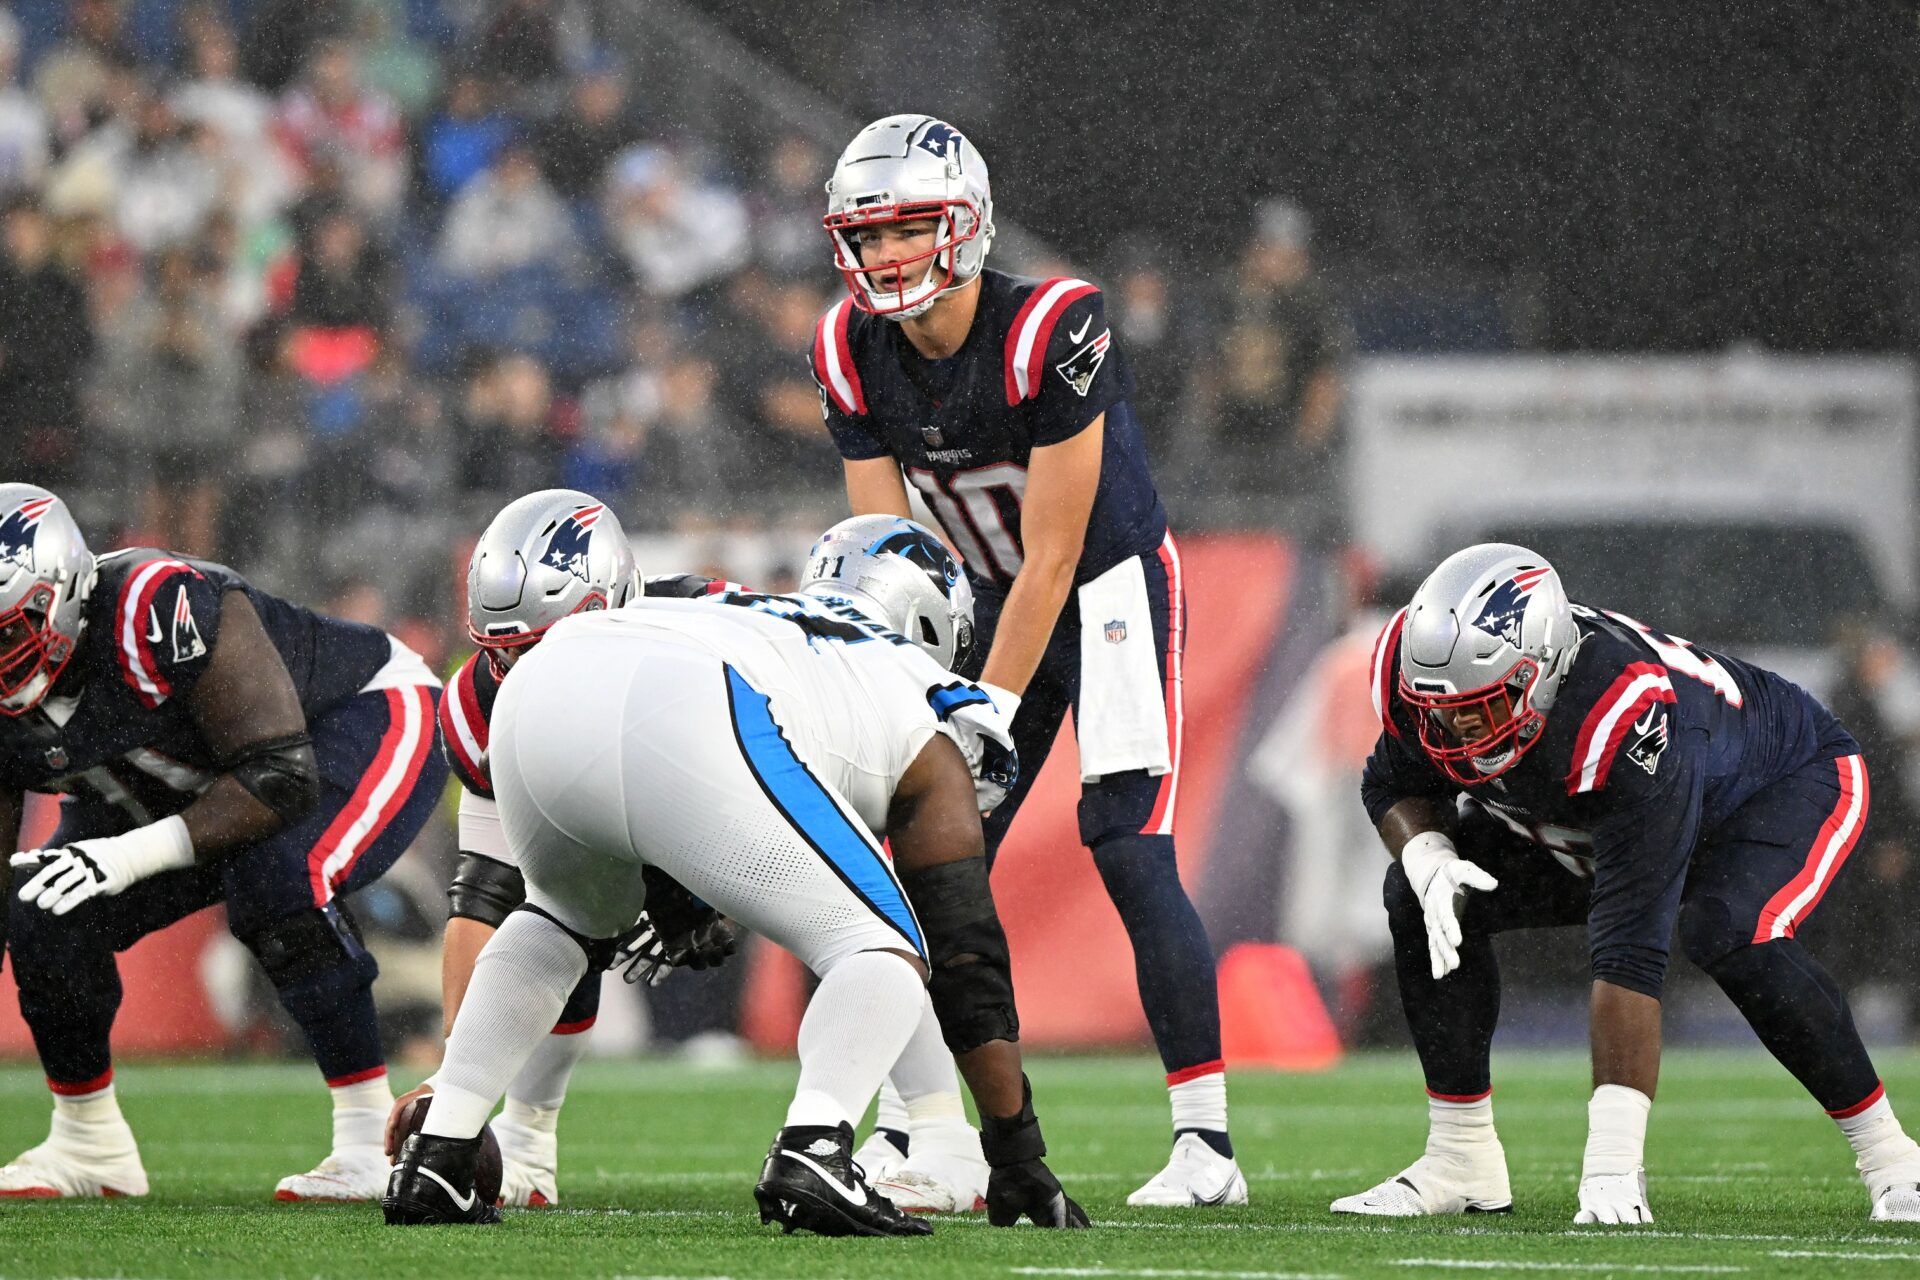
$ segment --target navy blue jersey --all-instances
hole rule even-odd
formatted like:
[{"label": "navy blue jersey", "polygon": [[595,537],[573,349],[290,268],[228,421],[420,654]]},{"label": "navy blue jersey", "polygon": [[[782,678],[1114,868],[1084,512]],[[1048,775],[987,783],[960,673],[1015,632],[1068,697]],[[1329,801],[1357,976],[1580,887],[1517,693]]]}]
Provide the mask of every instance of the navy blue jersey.
[{"label": "navy blue jersey", "polygon": [[895,458],[953,539],[976,589],[1004,592],[1022,566],[1021,511],[1032,450],[1069,440],[1105,414],[1101,473],[1075,581],[1085,583],[1131,556],[1154,553],[1166,531],[1166,516],[1150,476],[1142,434],[1128,399],[1134,389],[1131,372],[1112,338],[1099,289],[1076,279],[1033,280],[985,270],[975,319],[959,352],[935,362],[916,353],[896,322],[860,311],[848,297],[827,312],[816,330],[812,364],[829,430],[843,459]]},{"label": "navy blue jersey", "polygon": [[150,548],[132,548],[98,557],[98,575],[85,607],[86,624],[78,649],[47,703],[19,717],[0,718],[0,787],[10,791],[65,792],[74,797],[70,803],[106,810],[110,825],[141,825],[184,809],[224,768],[201,736],[188,704],[217,644],[225,597],[244,592],[291,677],[309,723],[355,696],[392,656],[389,637],[376,628],[326,617],[258,590],[227,567]]},{"label": "navy blue jersey", "polygon": [[1581,642],[1538,740],[1506,773],[1468,788],[1458,785],[1432,763],[1419,745],[1417,711],[1398,694],[1399,615],[1394,616],[1375,648],[1372,671],[1375,704],[1384,729],[1363,772],[1362,795],[1376,825],[1401,798],[1422,797],[1474,804],[1593,882],[1589,926],[1594,975],[1649,994],[1658,994],[1690,858],[1701,839],[1761,790],[1813,761],[1853,754],[1859,749],[1844,727],[1811,695],[1772,672],[1705,650],[1621,615],[1574,605]]},{"label": "navy blue jersey", "polygon": [[[449,683],[438,712],[441,750],[456,777],[467,790],[486,799],[494,798],[487,758],[490,736],[490,718],[501,684],[484,652],[476,652],[467,659]],[[648,577],[642,594],[652,597],[692,598],[738,590],[737,584],[697,575],[685,574]]]}]

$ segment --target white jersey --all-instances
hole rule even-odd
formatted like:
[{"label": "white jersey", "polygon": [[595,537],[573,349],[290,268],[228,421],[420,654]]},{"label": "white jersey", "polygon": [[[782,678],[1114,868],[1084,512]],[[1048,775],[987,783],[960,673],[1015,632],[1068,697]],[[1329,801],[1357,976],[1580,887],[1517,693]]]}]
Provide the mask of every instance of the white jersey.
[{"label": "white jersey", "polygon": [[[555,646],[574,636],[627,634],[671,641],[717,657],[768,698],[773,713],[801,757],[848,801],[873,832],[885,832],[890,801],[901,777],[934,733],[983,733],[982,712],[993,707],[987,693],[940,666],[920,648],[835,601],[809,596],[773,596],[733,592],[692,600],[643,597],[618,610],[577,615],[554,625],[541,647]],[[1011,751],[1011,730],[1003,718],[989,716],[983,732]],[[957,725],[950,717],[963,706],[970,711]],[[979,754],[962,741],[962,752],[974,760]]]}]

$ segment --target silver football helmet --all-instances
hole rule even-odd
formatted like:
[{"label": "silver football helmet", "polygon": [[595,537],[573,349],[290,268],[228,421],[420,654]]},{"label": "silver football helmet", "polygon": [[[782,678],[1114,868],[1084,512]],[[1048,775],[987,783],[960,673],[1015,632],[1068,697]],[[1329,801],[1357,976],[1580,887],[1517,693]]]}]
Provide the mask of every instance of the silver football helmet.
[{"label": "silver football helmet", "polygon": [[964,660],[972,644],[974,602],[971,588],[957,561],[933,532],[914,521],[888,515],[867,515],[846,519],[825,532],[811,548],[800,589],[801,594],[845,601],[866,617],[915,643],[949,671]]},{"label": "silver football helmet", "polygon": [[487,652],[497,672],[504,673],[518,650],[536,642],[556,621],[578,612],[622,607],[642,593],[631,545],[617,517],[601,501],[579,490],[551,489],[528,494],[505,506],[484,531],[470,558],[467,586],[470,639]]},{"label": "silver football helmet", "polygon": [[[923,314],[942,294],[965,285],[980,275],[993,237],[992,203],[986,162],[972,143],[951,125],[927,115],[903,114],[877,120],[860,131],[840,156],[825,189],[829,202],[823,223],[835,246],[835,264],[859,308],[899,321]],[[862,264],[860,234],[864,228],[925,218],[936,219],[934,248],[888,267],[899,269],[894,287],[882,287]],[[926,262],[925,274],[909,284],[912,267]]]},{"label": "silver football helmet", "polygon": [[1522,546],[1494,543],[1467,547],[1444,560],[1416,591],[1405,613],[1399,644],[1400,692],[1420,713],[1420,740],[1428,756],[1455,781],[1470,785],[1504,773],[1537,741],[1581,639],[1560,576],[1544,558]]},{"label": "silver football helmet", "polygon": [[77,648],[85,625],[84,609],[96,576],[95,560],[64,503],[53,493],[29,483],[0,483],[0,714],[17,717],[41,703]]}]

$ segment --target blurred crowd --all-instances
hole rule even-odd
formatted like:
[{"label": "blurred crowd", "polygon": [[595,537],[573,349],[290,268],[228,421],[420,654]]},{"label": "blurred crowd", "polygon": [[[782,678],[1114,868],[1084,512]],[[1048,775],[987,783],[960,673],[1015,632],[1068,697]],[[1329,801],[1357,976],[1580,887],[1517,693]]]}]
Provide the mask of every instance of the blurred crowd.
[{"label": "blurred crowd", "polygon": [[[831,153],[802,136],[772,133],[764,144],[672,126],[649,113],[646,85],[600,40],[586,0],[16,0],[0,14],[0,415],[10,425],[9,473],[60,487],[102,546],[136,539],[223,560],[303,599],[345,598],[382,619],[446,619],[467,542],[499,503],[524,490],[565,483],[603,495],[640,532],[792,528],[800,539],[841,510],[838,468],[805,359],[817,318],[840,291],[819,221]],[[1002,268],[1089,274],[1107,286],[1116,334],[1138,371],[1142,416],[1178,522],[1331,529],[1346,325],[1309,268],[1307,214],[1284,200],[1264,205],[1226,292],[1196,289],[1147,238],[1118,243],[1101,263],[995,262]]]}]

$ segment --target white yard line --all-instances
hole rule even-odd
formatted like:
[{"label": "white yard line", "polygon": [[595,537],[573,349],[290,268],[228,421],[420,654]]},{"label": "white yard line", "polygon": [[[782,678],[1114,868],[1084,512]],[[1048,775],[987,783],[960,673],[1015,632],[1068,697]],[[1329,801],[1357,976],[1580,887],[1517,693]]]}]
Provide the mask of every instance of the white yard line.
[{"label": "white yard line", "polygon": [[1455,1270],[1632,1273],[1663,1274],[1684,1273],[1695,1274],[1720,1274],[1743,1273],[1750,1269],[1743,1266],[1715,1264],[1646,1264],[1615,1262],[1543,1262],[1422,1258],[1393,1259],[1390,1265],[1414,1268],[1431,1268]]},{"label": "white yard line", "polygon": [[1015,1267],[1007,1269],[1011,1275],[1049,1277],[1137,1277],[1149,1280],[1341,1280],[1340,1273],[1137,1268],[1123,1267]]},{"label": "white yard line", "polygon": [[1874,1253],[1855,1251],[1789,1250],[1774,1250],[1768,1252],[1768,1256],[1783,1259],[1825,1259],[1875,1261],[1895,1261],[1920,1260],[1920,1253]]}]

